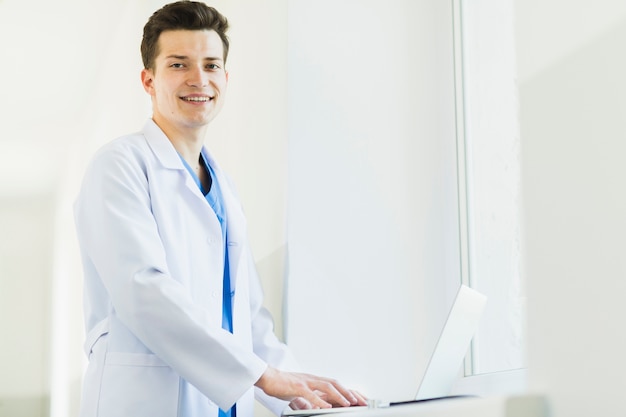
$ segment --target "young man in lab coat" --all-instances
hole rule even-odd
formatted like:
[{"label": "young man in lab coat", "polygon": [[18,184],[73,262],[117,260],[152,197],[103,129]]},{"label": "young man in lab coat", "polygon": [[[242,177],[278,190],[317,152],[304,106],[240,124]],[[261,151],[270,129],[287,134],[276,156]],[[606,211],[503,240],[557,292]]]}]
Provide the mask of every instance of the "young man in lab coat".
[{"label": "young man in lab coat", "polygon": [[297,367],[287,348],[274,337],[272,320],[262,305],[262,294],[246,235],[246,224],[240,205],[229,182],[203,144],[206,127],[222,108],[228,80],[225,64],[228,52],[227,20],[214,9],[200,3],[186,1],[169,4],[156,12],[145,26],[141,49],[145,67],[141,74],[142,85],[153,101],[153,115],[141,132],[122,137],[104,146],[94,157],[88,169],[75,206],[75,216],[85,275],[85,314],[87,337],[85,348],[90,360],[83,386],[81,417],[185,417],[252,416],[254,395],[278,415],[288,404],[295,408],[366,405],[363,397],[333,380],[295,372]]}]

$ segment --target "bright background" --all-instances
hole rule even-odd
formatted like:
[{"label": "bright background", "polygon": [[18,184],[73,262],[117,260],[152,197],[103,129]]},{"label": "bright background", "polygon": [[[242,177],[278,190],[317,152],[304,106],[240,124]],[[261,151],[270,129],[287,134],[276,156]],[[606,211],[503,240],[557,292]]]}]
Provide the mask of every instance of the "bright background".
[{"label": "bright background", "polygon": [[[216,120],[206,141],[238,184],[250,225],[250,237],[271,308],[280,317],[283,293],[288,295],[286,326],[276,323],[306,367],[343,378],[373,396],[409,395],[434,343],[459,271],[455,157],[451,5],[443,0],[398,0],[388,1],[223,0],[211,2],[232,21],[229,99],[222,115]],[[626,223],[624,115],[626,111],[626,4],[620,0],[517,0],[513,2],[521,141],[522,266],[528,289],[528,391],[548,394],[554,416],[626,415],[621,393],[624,384],[626,340],[623,330],[625,275],[623,258]],[[150,113],[150,104],[139,83],[141,27],[162,1],[0,0],[0,335],[0,416],[75,416],[83,366],[81,282],[70,207],[87,160],[97,147],[118,135],[138,130]],[[346,217],[340,224],[329,222],[336,216]]]}]

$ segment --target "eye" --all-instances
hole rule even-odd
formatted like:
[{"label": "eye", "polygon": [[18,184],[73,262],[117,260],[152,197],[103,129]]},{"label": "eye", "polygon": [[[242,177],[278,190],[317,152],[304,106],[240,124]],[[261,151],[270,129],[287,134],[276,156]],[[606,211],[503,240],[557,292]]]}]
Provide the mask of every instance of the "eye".
[{"label": "eye", "polygon": [[212,63],[211,64],[207,64],[206,68],[210,70],[215,70],[220,69],[220,66],[218,64]]},{"label": "eye", "polygon": [[184,67],[184,64],[180,63],[173,63],[169,66],[172,68],[179,69]]}]

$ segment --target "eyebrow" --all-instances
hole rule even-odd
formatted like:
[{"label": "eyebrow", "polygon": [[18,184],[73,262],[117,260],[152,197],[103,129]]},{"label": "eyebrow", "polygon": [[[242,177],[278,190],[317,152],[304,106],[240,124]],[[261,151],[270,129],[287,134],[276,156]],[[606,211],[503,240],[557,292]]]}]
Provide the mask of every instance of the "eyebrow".
[{"label": "eyebrow", "polygon": [[[189,57],[184,55],[177,55],[174,54],[166,56],[166,59],[173,59],[184,60],[189,59]],[[202,59],[204,60],[211,61],[220,61],[224,58],[216,57],[206,57]]]}]

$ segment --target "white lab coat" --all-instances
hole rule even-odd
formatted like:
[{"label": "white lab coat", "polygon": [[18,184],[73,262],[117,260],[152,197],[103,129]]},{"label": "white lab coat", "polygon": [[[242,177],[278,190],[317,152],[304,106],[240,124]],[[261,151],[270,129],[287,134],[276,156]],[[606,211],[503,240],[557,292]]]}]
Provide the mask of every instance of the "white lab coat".
[{"label": "white lab coat", "polygon": [[[228,241],[231,282],[235,292],[233,306],[233,335],[221,328],[224,255],[219,221],[168,139],[153,121],[149,119],[142,132],[120,138],[103,147],[91,162],[75,205],[75,217],[85,275],[85,315],[87,335],[85,347],[90,362],[84,378],[81,417],[182,417],[181,410],[187,410],[185,417],[217,417],[218,408],[227,409],[237,402],[237,417],[252,417],[254,384],[269,364],[278,368],[294,370],[296,365],[287,348],[274,337],[272,319],[262,305],[262,294],[246,235],[246,222],[239,203],[218,165],[209,159],[221,187],[228,220]],[[278,415],[286,402],[270,398],[256,388],[257,397]]]}]

